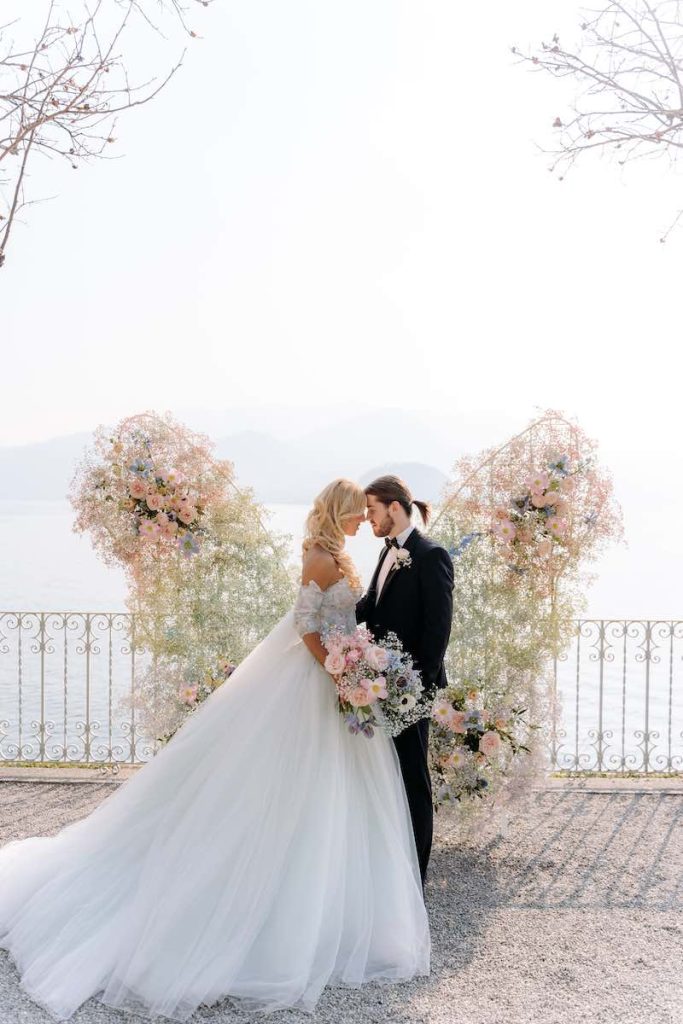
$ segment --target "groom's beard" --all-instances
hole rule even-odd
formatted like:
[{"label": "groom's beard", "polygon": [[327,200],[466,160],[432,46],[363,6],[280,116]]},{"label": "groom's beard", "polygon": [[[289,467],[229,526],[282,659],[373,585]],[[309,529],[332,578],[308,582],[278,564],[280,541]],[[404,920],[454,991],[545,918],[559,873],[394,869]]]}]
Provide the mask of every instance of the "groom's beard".
[{"label": "groom's beard", "polygon": [[384,538],[388,536],[391,532],[394,526],[394,524],[390,516],[386,515],[382,521],[378,524],[375,531],[375,536]]}]

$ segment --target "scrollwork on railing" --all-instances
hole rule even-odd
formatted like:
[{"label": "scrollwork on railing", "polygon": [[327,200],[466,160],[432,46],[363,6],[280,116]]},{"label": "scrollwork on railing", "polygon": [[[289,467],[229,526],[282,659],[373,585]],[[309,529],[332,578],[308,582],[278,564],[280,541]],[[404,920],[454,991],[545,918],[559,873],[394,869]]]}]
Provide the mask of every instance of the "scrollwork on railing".
[{"label": "scrollwork on railing", "polygon": [[[134,618],[123,612],[0,612],[0,763],[89,764],[114,772],[119,765],[143,763],[153,757],[157,749],[153,739],[142,732],[136,719],[134,698],[138,681],[150,658],[137,641]],[[683,773],[683,620],[585,619],[578,620],[574,642],[553,661],[553,716],[547,736],[552,769],[580,773]]]},{"label": "scrollwork on railing", "polygon": [[117,770],[119,764],[138,764],[154,755],[154,744],[140,733],[131,702],[136,683],[148,660],[145,650],[136,643],[134,622],[127,612],[0,612],[0,763],[88,764]]},{"label": "scrollwork on railing", "polygon": [[653,773],[680,773],[683,766],[683,620],[605,620],[587,619],[578,621],[575,637],[570,649],[555,661],[556,723],[553,735],[572,736],[574,750],[570,751],[560,742],[550,746],[552,768],[570,772]]}]

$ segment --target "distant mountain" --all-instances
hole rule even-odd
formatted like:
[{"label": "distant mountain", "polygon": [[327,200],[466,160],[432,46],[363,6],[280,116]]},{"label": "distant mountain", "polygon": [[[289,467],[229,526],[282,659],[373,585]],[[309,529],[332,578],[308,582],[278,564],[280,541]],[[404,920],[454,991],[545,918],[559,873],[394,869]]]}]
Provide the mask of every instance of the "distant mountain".
[{"label": "distant mountain", "polygon": [[421,463],[411,462],[409,463],[389,463],[380,465],[361,475],[360,482],[365,486],[378,477],[388,474],[399,476],[408,486],[413,496],[419,500],[435,503],[439,500],[443,489],[448,479],[446,475],[434,467]]},{"label": "distant mountain", "polygon": [[[393,472],[404,477],[415,494],[428,500],[434,500],[446,477],[438,468],[418,462],[377,462],[374,468],[367,470],[372,461],[357,443],[347,449],[338,440],[335,451],[334,437],[330,436],[320,445],[318,435],[307,435],[295,441],[279,441],[267,433],[244,431],[217,441],[216,454],[234,463],[239,483],[253,488],[259,500],[270,503],[307,503],[335,476],[346,476],[366,482],[384,472]],[[0,499],[61,499],[65,497],[78,460],[92,439],[90,434],[80,433],[24,446],[0,448]],[[350,432],[340,431],[341,435],[351,440]],[[369,445],[373,452],[379,445]]]},{"label": "distant mountain", "polygon": [[310,458],[323,458],[329,474],[357,477],[370,466],[390,463],[426,463],[445,471],[449,470],[457,456],[462,453],[459,447],[459,434],[441,427],[419,413],[397,409],[377,409],[340,420],[319,424],[309,432],[300,436],[298,443]]},{"label": "distant mountain", "polygon": [[270,435],[253,431],[246,431],[217,441],[216,450],[220,458],[229,459],[234,465],[239,483],[253,488],[260,501],[279,503],[305,503],[322,488],[330,476],[329,471],[303,450],[298,443],[278,441]]},{"label": "distant mountain", "polygon": [[362,469],[362,457],[358,452],[335,456],[324,447],[313,445],[309,435],[295,442],[278,442],[269,435],[255,432],[245,432],[222,440],[217,445],[217,454],[234,462],[239,482],[254,488],[258,497],[264,502],[306,503],[336,476],[347,476],[365,483],[384,473],[394,473],[404,478],[416,496],[432,502],[437,498],[447,478],[439,469],[419,462],[384,462],[370,470]]},{"label": "distant mountain", "polygon": [[28,445],[12,447],[0,447],[0,499],[57,499],[64,498],[79,459],[85,446],[92,440],[89,433],[78,433]]}]

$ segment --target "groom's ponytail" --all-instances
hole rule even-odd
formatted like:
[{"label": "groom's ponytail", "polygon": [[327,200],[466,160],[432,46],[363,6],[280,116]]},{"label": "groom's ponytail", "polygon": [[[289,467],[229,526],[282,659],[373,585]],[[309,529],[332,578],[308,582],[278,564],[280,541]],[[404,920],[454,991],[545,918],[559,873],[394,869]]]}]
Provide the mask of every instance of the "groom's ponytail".
[{"label": "groom's ponytail", "polygon": [[412,504],[418,508],[424,525],[427,526],[431,517],[431,507],[430,503],[417,500],[413,500]]},{"label": "groom's ponytail", "polygon": [[424,526],[428,525],[431,515],[431,507],[430,503],[413,499],[407,484],[400,478],[394,475],[386,475],[376,479],[365,488],[366,495],[371,495],[387,506],[396,500],[410,517],[412,512],[412,505],[416,506],[420,513]]}]

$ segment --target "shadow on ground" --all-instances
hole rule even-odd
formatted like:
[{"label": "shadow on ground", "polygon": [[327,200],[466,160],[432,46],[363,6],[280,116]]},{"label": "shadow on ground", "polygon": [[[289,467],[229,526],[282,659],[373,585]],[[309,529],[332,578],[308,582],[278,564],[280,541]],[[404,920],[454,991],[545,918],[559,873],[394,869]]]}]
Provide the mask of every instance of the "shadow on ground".
[{"label": "shadow on ground", "polygon": [[[663,792],[588,793],[569,787],[535,792],[525,807],[517,809],[504,835],[463,837],[453,814],[439,813],[427,892],[433,942],[432,976],[409,984],[325,990],[314,1015],[284,1010],[267,1018],[277,1024],[462,1024],[575,1024],[682,1024],[683,996],[679,978],[683,952],[683,795]],[[111,792],[113,783],[65,784],[0,782],[0,842],[35,834],[49,834],[86,814]],[[49,1024],[51,1018],[24,995],[15,968],[5,952],[0,952],[0,1024]],[[74,1024],[149,1024],[149,1018],[114,1011],[91,999],[71,1019]],[[255,1019],[224,1001],[196,1012],[191,1022],[242,1024]]]}]

